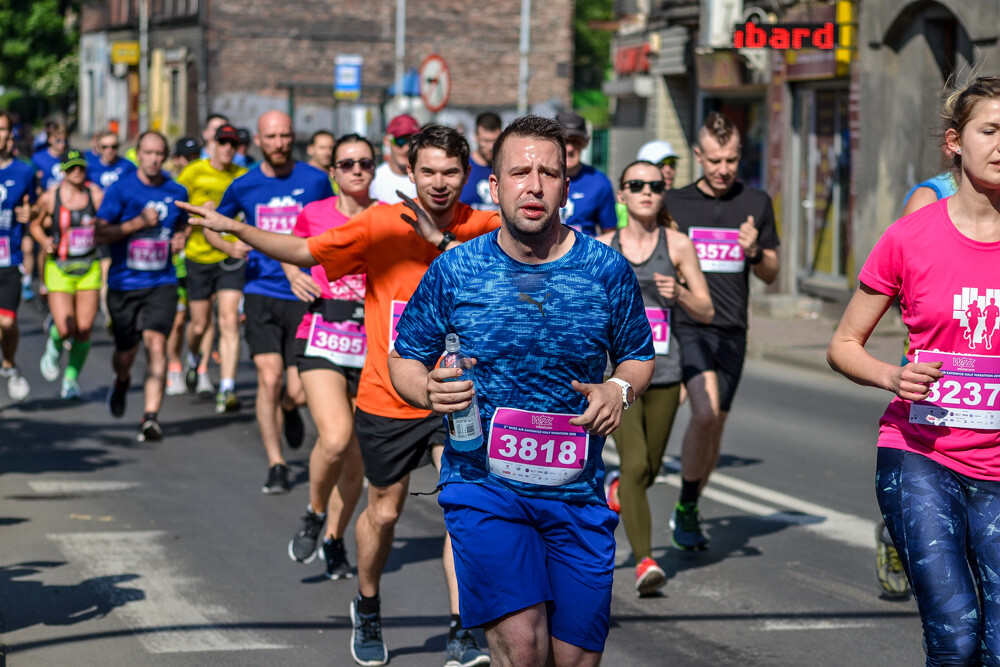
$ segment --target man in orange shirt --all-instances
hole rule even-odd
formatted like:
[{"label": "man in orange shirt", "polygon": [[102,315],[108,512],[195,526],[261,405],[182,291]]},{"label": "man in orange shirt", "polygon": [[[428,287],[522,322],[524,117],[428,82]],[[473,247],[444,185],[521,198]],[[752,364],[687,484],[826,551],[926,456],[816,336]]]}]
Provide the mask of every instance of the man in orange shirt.
[{"label": "man in orange shirt", "polygon": [[[204,218],[191,220],[221,233],[229,233],[278,261],[308,267],[321,263],[330,281],[353,273],[366,273],[365,317],[368,351],[358,390],[355,427],[370,484],[368,504],[357,520],[359,595],[350,605],[353,625],[352,656],[361,665],[381,665],[388,662],[388,652],[381,635],[379,582],[392,545],[394,529],[407,495],[410,472],[426,462],[433,447],[435,462],[439,461],[446,434],[441,415],[409,406],[397,393],[390,382],[387,359],[395,337],[395,325],[429,265],[442,252],[499,227],[497,213],[473,210],[458,201],[468,175],[469,145],[454,129],[432,125],[413,137],[409,149],[409,174],[417,188],[417,201],[404,197],[403,203],[370,208],[343,225],[309,239],[268,233],[201,207],[185,205],[185,209]],[[446,540],[444,561],[451,605],[452,623],[448,645],[449,665],[489,665],[489,657],[480,651],[470,630],[462,629],[458,615],[458,597],[450,540]]]}]

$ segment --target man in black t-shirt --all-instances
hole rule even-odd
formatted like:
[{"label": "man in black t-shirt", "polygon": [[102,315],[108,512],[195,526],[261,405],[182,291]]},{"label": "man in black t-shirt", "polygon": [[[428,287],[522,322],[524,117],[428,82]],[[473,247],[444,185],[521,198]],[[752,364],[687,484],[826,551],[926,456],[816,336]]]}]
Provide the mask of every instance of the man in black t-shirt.
[{"label": "man in black t-shirt", "polygon": [[778,239],[771,200],[767,194],[735,180],[741,149],[741,136],[731,120],[718,113],[710,113],[699,132],[695,156],[705,175],[690,186],[665,192],[665,205],[683,233],[687,233],[695,245],[715,309],[715,317],[709,325],[697,323],[681,309],[674,309],[674,328],[681,347],[684,382],[690,397],[692,414],[682,445],[682,489],[671,521],[673,546],[682,550],[705,550],[709,541],[702,532],[697,504],[700,494],[719,458],[722,432],[742,371],[745,352],[750,271],[766,283],[773,284],[779,270]]}]

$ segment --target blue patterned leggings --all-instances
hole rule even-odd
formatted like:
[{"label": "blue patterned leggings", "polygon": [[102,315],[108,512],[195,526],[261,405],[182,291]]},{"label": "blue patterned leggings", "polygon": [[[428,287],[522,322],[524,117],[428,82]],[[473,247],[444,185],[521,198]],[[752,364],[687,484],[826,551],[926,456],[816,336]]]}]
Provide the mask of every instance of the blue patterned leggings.
[{"label": "blue patterned leggings", "polygon": [[876,495],[891,538],[898,551],[918,606],[922,622],[927,665],[1000,665],[1000,482],[977,480],[957,473],[922,455],[895,449],[879,448],[877,457]]}]

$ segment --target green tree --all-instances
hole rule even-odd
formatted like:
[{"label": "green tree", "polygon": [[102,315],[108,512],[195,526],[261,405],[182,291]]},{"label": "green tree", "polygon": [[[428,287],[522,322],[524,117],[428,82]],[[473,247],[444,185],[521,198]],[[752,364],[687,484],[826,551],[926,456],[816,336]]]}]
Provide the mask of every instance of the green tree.
[{"label": "green tree", "polygon": [[74,21],[68,21],[67,16],[74,16],[79,0],[0,0],[0,86],[10,88],[35,91],[47,97],[66,94],[75,84],[75,54],[78,41],[78,32]]},{"label": "green tree", "polygon": [[608,27],[614,19],[613,0],[577,0],[575,4],[574,27],[574,62],[573,85],[574,106],[578,112],[599,127],[608,125],[608,100],[601,91],[602,84],[606,78],[610,62],[610,47],[612,32]]}]

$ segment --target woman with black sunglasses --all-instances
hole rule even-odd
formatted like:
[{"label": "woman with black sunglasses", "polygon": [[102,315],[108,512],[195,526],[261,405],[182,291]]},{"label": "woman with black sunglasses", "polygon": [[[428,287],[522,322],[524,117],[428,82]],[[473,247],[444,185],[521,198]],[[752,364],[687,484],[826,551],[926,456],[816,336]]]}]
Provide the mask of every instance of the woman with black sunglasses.
[{"label": "woman with black sunglasses", "polygon": [[651,556],[651,515],[645,490],[655,482],[679,402],[681,390],[680,347],[670,329],[671,311],[677,304],[699,321],[710,323],[715,311],[692,241],[676,229],[676,225],[662,204],[667,185],[659,168],[649,161],[636,161],[626,167],[621,176],[618,200],[627,208],[628,222],[626,227],[602,235],[597,238],[619,251],[632,265],[641,289],[648,319],[652,328],[655,352],[655,368],[651,386],[623,416],[614,438],[620,458],[620,470],[607,476],[609,506],[621,514],[636,562],[636,591],[639,596],[654,595],[666,582],[666,575]]}]

